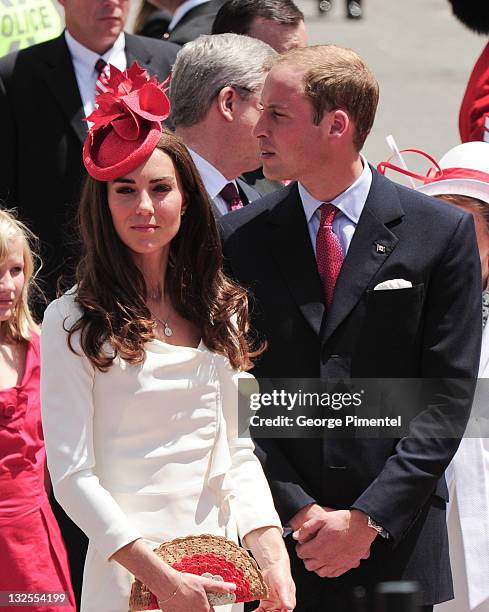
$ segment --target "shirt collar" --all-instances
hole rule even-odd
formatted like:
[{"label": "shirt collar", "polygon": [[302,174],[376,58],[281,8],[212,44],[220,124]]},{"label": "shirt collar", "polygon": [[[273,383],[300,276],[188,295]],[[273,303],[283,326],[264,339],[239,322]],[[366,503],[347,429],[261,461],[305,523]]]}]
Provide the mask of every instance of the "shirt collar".
[{"label": "shirt collar", "polygon": [[190,154],[198,170],[201,175],[207,192],[210,198],[213,199],[220,194],[220,192],[226,184],[233,181],[229,181],[209,162],[193,150],[189,148]]},{"label": "shirt collar", "polygon": [[[361,155],[363,166],[363,170],[360,176],[344,191],[330,202],[335,206],[344,214],[356,225],[359,219],[370,190],[372,179],[372,173],[365,157]],[[308,224],[318,208],[324,201],[315,199],[305,188],[299,181],[298,186],[299,192],[306,216]]]},{"label": "shirt collar", "polygon": [[95,69],[95,65],[98,59],[102,58],[107,64],[111,63],[110,59],[119,53],[125,48],[125,39],[124,32],[121,32],[111,48],[107,52],[102,55],[100,55],[89,49],[80,43],[65,29],[64,33],[66,42],[74,63],[76,62],[80,67],[88,72],[90,72]]},{"label": "shirt collar", "polygon": [[185,0],[175,11],[171,20],[168,26],[168,31],[171,32],[182,18],[183,18],[185,14],[198,5],[203,4],[210,0]]}]

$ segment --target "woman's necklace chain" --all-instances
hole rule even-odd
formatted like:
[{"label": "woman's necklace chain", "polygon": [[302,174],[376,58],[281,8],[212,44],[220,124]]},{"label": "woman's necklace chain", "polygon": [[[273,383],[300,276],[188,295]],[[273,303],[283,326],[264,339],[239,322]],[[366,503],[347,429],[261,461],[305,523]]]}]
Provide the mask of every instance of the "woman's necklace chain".
[{"label": "woman's necklace chain", "polygon": [[[154,314],[154,312],[148,307],[152,316],[163,328],[165,336],[170,337],[173,335],[173,330],[169,324],[169,320],[170,316],[169,313],[165,320],[162,320],[161,318]],[[162,298],[162,289],[158,286],[153,292],[149,294],[149,298],[155,301],[160,301]]]},{"label": "woman's necklace chain", "polygon": [[157,316],[150,310],[150,312],[155,320],[162,325],[165,336],[170,337],[173,335],[173,331],[169,324],[169,314],[167,317],[165,321],[160,318]]},{"label": "woman's necklace chain", "polygon": [[147,293],[148,297],[151,299],[155,301],[160,301],[163,297],[163,292],[162,288],[158,285],[157,287]]}]

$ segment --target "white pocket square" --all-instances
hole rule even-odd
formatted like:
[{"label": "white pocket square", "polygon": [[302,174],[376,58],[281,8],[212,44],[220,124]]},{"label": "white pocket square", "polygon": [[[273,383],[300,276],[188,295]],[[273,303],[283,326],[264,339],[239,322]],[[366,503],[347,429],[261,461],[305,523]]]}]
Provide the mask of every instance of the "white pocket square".
[{"label": "white pocket square", "polygon": [[404,279],[391,279],[378,284],[374,288],[374,290],[380,290],[401,289],[408,288],[412,287],[412,283]]}]

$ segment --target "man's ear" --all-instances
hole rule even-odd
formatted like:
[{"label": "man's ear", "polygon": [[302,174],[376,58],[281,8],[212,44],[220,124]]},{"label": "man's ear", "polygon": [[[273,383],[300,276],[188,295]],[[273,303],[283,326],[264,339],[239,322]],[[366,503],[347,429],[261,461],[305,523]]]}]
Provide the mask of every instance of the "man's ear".
[{"label": "man's ear", "polygon": [[233,122],[236,103],[237,93],[233,87],[227,86],[223,88],[218,93],[216,101],[218,110],[220,114],[226,121]]},{"label": "man's ear", "polygon": [[333,137],[341,137],[347,132],[350,125],[350,119],[347,113],[342,110],[338,109],[333,111],[330,118],[329,129],[329,135]]}]

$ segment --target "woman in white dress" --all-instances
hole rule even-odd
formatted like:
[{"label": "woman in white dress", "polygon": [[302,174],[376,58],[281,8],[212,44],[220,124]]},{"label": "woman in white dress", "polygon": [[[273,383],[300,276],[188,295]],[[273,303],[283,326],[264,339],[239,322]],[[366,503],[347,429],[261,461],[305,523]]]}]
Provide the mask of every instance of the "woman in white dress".
[{"label": "woman in white dress", "polygon": [[[488,381],[479,381],[469,426],[457,452],[446,473],[451,495],[448,518],[450,554],[454,584],[455,599],[435,606],[435,612],[489,612],[489,439],[477,436],[487,435],[488,393]],[[483,329],[479,379],[489,379],[489,326],[486,322],[489,312],[489,292],[488,288],[489,272],[489,144],[485,142],[469,142],[455,147],[446,153],[439,162],[440,172],[418,190],[427,194],[442,199],[465,210],[473,215],[481,264],[483,288]],[[486,426],[481,430],[476,427],[481,423]],[[475,418],[482,416],[482,422]]]},{"label": "woman in white dress", "polygon": [[[188,151],[176,136],[160,127],[168,112],[168,101],[159,84],[134,65],[123,74],[111,67],[111,77],[105,84],[106,93],[97,98],[98,108],[89,118],[94,123],[84,149],[84,161],[89,174],[80,203],[79,218],[84,254],[77,271],[77,286],[48,306],[42,328],[42,412],[49,467],[57,500],[89,537],[81,604],[81,612],[126,612],[134,575],[153,592],[164,612],[212,611],[205,592],[233,593],[234,585],[175,571],[152,551],[159,543],[181,536],[211,533],[238,540],[250,549],[261,568],[269,590],[269,599],[260,601],[259,610],[291,611],[295,605],[294,588],[281,528],[264,474],[253,452],[253,442],[238,435],[237,409],[239,373],[250,367],[253,354],[247,340],[247,303],[245,291],[226,278],[221,269],[220,243],[209,200]],[[220,610],[242,610],[242,605],[230,604]]]}]

